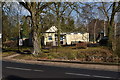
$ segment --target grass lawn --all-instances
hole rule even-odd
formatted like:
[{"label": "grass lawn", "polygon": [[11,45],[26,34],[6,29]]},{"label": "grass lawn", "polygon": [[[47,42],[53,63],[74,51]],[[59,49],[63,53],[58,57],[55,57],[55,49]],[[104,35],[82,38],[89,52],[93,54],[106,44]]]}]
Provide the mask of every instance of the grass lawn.
[{"label": "grass lawn", "polygon": [[[1,51],[3,51],[1,55],[0,56],[5,57],[18,53],[18,48],[17,47],[15,48],[3,48],[3,50]],[[24,48],[19,48],[19,51],[22,52],[26,50],[31,50],[31,48],[27,47],[22,47]]]},{"label": "grass lawn", "polygon": [[34,60],[41,59],[45,59],[60,60],[71,60],[82,61],[97,62],[118,62],[117,57],[116,55],[112,53],[113,52],[109,50],[105,47],[90,47],[86,49],[76,49],[73,47],[63,47],[59,48],[55,48],[47,49],[43,49],[43,53],[40,54],[36,56],[31,54],[22,54],[16,57],[13,58],[20,59]]}]

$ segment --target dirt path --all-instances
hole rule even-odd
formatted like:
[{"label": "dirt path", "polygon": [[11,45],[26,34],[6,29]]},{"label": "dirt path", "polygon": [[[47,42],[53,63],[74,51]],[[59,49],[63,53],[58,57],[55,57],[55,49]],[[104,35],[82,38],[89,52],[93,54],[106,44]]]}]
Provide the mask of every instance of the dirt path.
[{"label": "dirt path", "polygon": [[11,55],[3,58],[8,59],[9,59],[20,55],[21,54],[13,54],[15,55]]}]

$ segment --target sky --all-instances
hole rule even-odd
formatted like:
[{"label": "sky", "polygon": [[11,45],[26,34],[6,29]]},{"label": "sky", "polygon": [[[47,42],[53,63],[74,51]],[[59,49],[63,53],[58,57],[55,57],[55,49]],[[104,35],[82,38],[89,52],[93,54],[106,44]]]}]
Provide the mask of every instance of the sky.
[{"label": "sky", "polygon": [[[18,10],[19,6],[19,4],[17,3],[13,3],[15,4],[10,7],[12,7],[12,11],[11,9],[12,14],[16,14],[14,13],[18,12],[20,16],[21,15],[25,15],[26,16],[31,14],[23,7],[20,8],[21,10],[22,11]],[[105,18],[99,10],[98,12],[98,10],[95,6],[94,9],[92,9],[94,13],[95,11],[96,15],[93,15],[94,18],[105,19]],[[72,15],[75,20],[76,21],[78,17],[79,16],[75,16],[78,14],[74,11],[73,10],[71,17]],[[89,4],[94,3],[92,2],[86,2]],[[95,4],[99,6],[101,4],[97,3]],[[78,10],[81,12],[83,10]],[[10,6],[9,4],[6,6]],[[6,10],[7,12],[7,9],[3,9]],[[82,6],[84,5],[79,5]],[[85,8],[88,9],[90,8]],[[117,17],[116,20],[117,22]],[[10,13],[9,12],[9,14],[10,14]],[[102,16],[99,16],[100,15]],[[82,19],[82,18],[81,17],[81,19]]]}]

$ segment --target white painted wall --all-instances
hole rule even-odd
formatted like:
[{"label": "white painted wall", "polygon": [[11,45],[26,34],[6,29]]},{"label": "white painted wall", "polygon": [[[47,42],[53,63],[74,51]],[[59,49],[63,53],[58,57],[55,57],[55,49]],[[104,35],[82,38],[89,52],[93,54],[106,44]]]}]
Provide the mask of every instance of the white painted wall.
[{"label": "white painted wall", "polygon": [[78,33],[76,34],[72,33],[70,34],[66,34],[66,41],[68,45],[70,45],[72,41],[76,41],[89,42],[89,33],[83,33],[85,34]]},{"label": "white painted wall", "polygon": [[[67,42],[67,45],[71,45],[72,40],[73,42],[76,41],[89,42],[89,33],[83,33],[85,34],[78,33],[76,34],[72,33],[70,34],[66,34],[66,37],[63,41],[64,46]],[[53,42],[54,47],[56,45],[55,38],[55,33],[45,33],[44,35],[45,37],[44,42],[45,46],[47,42]],[[50,40],[49,41],[48,36],[52,36],[52,40]]]},{"label": "white painted wall", "polygon": [[[44,36],[44,44],[46,45],[47,42],[51,42],[55,41],[55,33],[45,33]],[[49,41],[48,36],[52,36],[52,40],[50,40]]]},{"label": "white painted wall", "polygon": [[2,38],[2,34],[0,32],[0,38]]}]

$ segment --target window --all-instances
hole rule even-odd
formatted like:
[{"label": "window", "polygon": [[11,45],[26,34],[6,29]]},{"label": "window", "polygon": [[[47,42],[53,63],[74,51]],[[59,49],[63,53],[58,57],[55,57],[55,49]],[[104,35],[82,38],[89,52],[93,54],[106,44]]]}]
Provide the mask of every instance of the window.
[{"label": "window", "polygon": [[60,40],[63,40],[63,37],[60,37]]},{"label": "window", "polygon": [[48,40],[52,40],[52,36],[48,36]]}]

